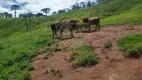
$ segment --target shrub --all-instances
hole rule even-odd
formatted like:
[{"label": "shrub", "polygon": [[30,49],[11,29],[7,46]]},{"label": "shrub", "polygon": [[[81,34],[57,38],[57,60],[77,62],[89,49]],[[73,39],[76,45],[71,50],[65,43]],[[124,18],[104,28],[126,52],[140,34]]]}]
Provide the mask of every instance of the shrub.
[{"label": "shrub", "polygon": [[34,68],[31,64],[28,68],[29,72],[30,71],[34,70]]},{"label": "shrub", "polygon": [[3,50],[4,48],[0,43],[0,50]]},{"label": "shrub", "polygon": [[44,59],[48,59],[51,54],[52,57],[53,53],[52,52],[48,52],[44,57]]},{"label": "shrub", "polygon": [[44,48],[42,51],[42,53],[46,53],[50,51],[50,48],[46,47],[48,48]]},{"label": "shrub", "polygon": [[104,46],[106,49],[110,49],[112,45],[112,43],[113,42],[109,41],[105,43]]},{"label": "shrub", "polygon": [[76,50],[78,51],[74,51],[73,54],[70,55],[70,57],[69,61],[72,62],[73,67],[80,67],[91,66],[97,64],[99,62],[99,58],[98,57],[94,52],[91,46],[87,45],[84,46],[80,48]]},{"label": "shrub", "polygon": [[59,47],[55,47],[55,52],[63,50]]},{"label": "shrub", "polygon": [[23,73],[18,75],[18,79],[16,80],[31,80],[31,76],[29,72],[27,71],[23,71]]},{"label": "shrub", "polygon": [[117,43],[119,46],[120,51],[124,52],[122,53],[124,56],[128,56],[132,58],[132,57],[137,58],[135,57],[140,57],[142,54],[142,35],[140,34],[135,35],[127,36],[117,41]]}]

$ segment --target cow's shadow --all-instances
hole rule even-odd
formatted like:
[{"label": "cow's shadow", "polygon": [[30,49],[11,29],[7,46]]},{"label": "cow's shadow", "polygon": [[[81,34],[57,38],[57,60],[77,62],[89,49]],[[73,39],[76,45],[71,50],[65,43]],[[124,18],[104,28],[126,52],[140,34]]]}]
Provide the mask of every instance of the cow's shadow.
[{"label": "cow's shadow", "polygon": [[93,30],[95,29],[88,31],[83,31],[79,33],[89,33],[98,32],[100,30]]},{"label": "cow's shadow", "polygon": [[65,36],[61,38],[61,37],[54,38],[56,39],[61,40],[68,40],[78,38],[83,38],[81,37],[73,37]]}]

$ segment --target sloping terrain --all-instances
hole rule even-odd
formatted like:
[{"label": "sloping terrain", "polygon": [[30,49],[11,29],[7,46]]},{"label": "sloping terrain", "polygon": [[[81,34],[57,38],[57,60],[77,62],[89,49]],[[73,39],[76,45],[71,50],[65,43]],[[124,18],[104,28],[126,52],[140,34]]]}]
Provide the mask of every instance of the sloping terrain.
[{"label": "sloping terrain", "polygon": [[[130,1],[126,0],[104,0],[104,2],[100,4],[99,4],[89,7],[77,10],[73,10],[66,13],[64,13],[56,15],[45,17],[32,18],[32,22],[36,22],[37,21],[45,23],[47,22],[46,26],[63,18],[64,16],[65,18],[66,19],[77,19],[81,21],[80,18],[92,17],[96,17],[97,16],[101,18],[101,26],[103,27],[112,25],[129,24],[141,24],[142,22],[142,4],[141,0],[134,0]],[[17,32],[17,34],[21,33],[25,33],[26,31],[26,25],[24,19],[0,19],[0,39],[2,39],[11,35],[12,34]]]},{"label": "sloping terrain", "polygon": [[[48,58],[50,59],[44,59],[44,54],[40,54],[39,56],[34,59],[32,64],[34,67],[36,69],[31,72],[32,78],[32,80],[141,80],[142,78],[142,59],[134,59],[126,58],[123,56],[122,56],[116,43],[116,41],[125,36],[135,34],[142,34],[142,25],[134,25],[136,26],[128,25],[119,25],[121,26],[116,26],[103,28],[99,31],[95,32],[93,31],[90,33],[76,33],[74,39],[66,39],[69,36],[67,35],[66,35],[64,40],[62,40],[60,45],[69,47],[70,48],[72,44],[76,43],[77,44],[81,41],[85,41],[87,45],[88,44],[92,45],[94,50],[99,56],[101,58],[100,63],[91,67],[73,68],[71,63],[68,62],[68,60],[71,53],[72,55],[72,50],[67,51],[65,52],[61,51],[54,53],[54,55],[50,57]],[[108,41],[111,41],[112,43],[112,47],[109,49],[104,48],[104,44]]]},{"label": "sloping terrain", "polygon": [[[123,25],[124,29],[122,28],[120,24],[126,24],[130,25],[141,24],[142,22],[142,1],[140,0],[106,0],[103,3],[89,7],[83,9],[70,11],[70,12],[52,16],[48,17],[31,18],[33,19],[31,20],[36,22],[37,21],[41,23],[39,24],[34,27],[28,32],[26,32],[26,28],[25,23],[23,18],[21,19],[0,19],[0,79],[5,80],[11,79],[12,80],[21,80],[30,79],[30,76],[28,68],[31,66],[31,62],[32,58],[36,55],[39,48],[46,45],[46,46],[51,45],[54,41],[52,38],[51,30],[50,27],[46,27],[53,23],[65,17],[65,19],[78,19],[81,23],[80,16],[81,18],[90,17],[94,17],[99,16],[101,19],[101,27],[109,26],[108,27],[108,28],[102,28],[105,29],[98,32],[88,33],[80,33],[75,35],[83,37],[77,40],[81,39],[86,41],[86,43],[91,43],[94,45],[96,53],[100,54],[100,58],[105,56],[99,53],[101,53],[101,48],[105,42],[106,38],[111,38],[111,36],[117,36],[113,34],[113,33],[117,32],[117,27],[118,27],[118,30],[122,29],[122,32],[121,31],[118,33],[126,33],[127,35],[127,30],[125,31],[123,30],[128,27]],[[112,27],[109,29],[110,24],[111,25],[120,25],[113,28]],[[116,35],[121,37],[123,35],[120,34]],[[140,30],[142,30],[136,28],[136,32]],[[114,46],[115,46],[114,39],[114,41],[112,41]],[[103,53],[107,53],[108,51],[105,52],[105,49]],[[89,38],[86,37],[87,34]],[[130,62],[128,61],[127,65]],[[113,52],[118,53],[114,51],[111,52]],[[97,42],[92,42],[95,41]],[[97,44],[100,43],[102,44]],[[132,61],[133,62],[136,60]]]}]

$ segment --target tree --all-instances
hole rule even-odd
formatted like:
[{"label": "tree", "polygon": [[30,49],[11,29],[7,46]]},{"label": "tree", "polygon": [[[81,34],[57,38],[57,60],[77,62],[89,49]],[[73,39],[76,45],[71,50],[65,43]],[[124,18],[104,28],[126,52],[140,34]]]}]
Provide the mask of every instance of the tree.
[{"label": "tree", "polygon": [[24,18],[25,14],[19,14],[19,18]]},{"label": "tree", "polygon": [[74,4],[76,5],[76,9],[80,9],[81,7],[80,8],[79,3]]},{"label": "tree", "polygon": [[71,10],[69,8],[65,8],[62,10],[66,10],[64,11],[68,12]]},{"label": "tree", "polygon": [[41,13],[37,13],[35,17],[39,17],[44,15]]},{"label": "tree", "polygon": [[4,12],[5,18],[8,18],[8,12]]},{"label": "tree", "polygon": [[56,15],[58,13],[54,11],[53,13],[52,11],[52,15]]},{"label": "tree", "polygon": [[59,14],[67,12],[64,10],[59,10],[58,13]]},{"label": "tree", "polygon": [[97,2],[92,2],[91,5],[95,5],[96,3]]},{"label": "tree", "polygon": [[76,9],[76,5],[72,5],[72,10],[75,10]]},{"label": "tree", "polygon": [[0,14],[0,18],[2,18],[1,12]]},{"label": "tree", "polygon": [[98,4],[104,1],[105,0],[96,0],[96,1]]},{"label": "tree", "polygon": [[11,8],[12,11],[15,11],[14,13],[15,15],[15,19],[16,17],[16,15],[17,11],[16,13],[17,10],[21,10],[20,6],[18,5],[12,5]]},{"label": "tree", "polygon": [[49,8],[44,8],[40,11],[44,11],[42,12],[46,14],[47,17],[47,13],[49,13],[51,9]]},{"label": "tree", "polygon": [[12,14],[8,14],[8,18],[13,18],[13,15]]},{"label": "tree", "polygon": [[85,2],[81,2],[80,4],[82,8],[85,8],[86,6]]},{"label": "tree", "polygon": [[82,7],[78,4],[80,3],[77,3],[72,6],[72,10],[80,9]]},{"label": "tree", "polygon": [[1,18],[4,18],[4,13],[1,13]]},{"label": "tree", "polygon": [[91,1],[88,1],[87,3],[87,7],[91,6]]}]

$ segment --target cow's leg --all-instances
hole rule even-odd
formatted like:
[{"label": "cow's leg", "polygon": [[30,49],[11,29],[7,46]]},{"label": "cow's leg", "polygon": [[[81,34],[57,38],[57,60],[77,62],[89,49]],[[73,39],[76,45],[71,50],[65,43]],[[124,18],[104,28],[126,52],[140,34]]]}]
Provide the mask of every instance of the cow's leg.
[{"label": "cow's leg", "polygon": [[95,32],[97,29],[97,23],[96,25]]},{"label": "cow's leg", "polygon": [[86,26],[84,27],[85,29],[85,33],[86,31]]},{"label": "cow's leg", "polygon": [[81,32],[83,32],[82,28],[84,27],[80,27]]},{"label": "cow's leg", "polygon": [[80,27],[76,27],[76,34],[78,32],[79,28]]},{"label": "cow's leg", "polygon": [[63,29],[60,29],[60,33],[61,37],[60,35],[61,39],[63,35]]},{"label": "cow's leg", "polygon": [[52,32],[53,38],[54,40],[54,30],[52,28]]},{"label": "cow's leg", "polygon": [[88,29],[89,32],[91,28],[91,27],[89,24]]},{"label": "cow's leg", "polygon": [[98,24],[98,30],[100,30],[100,24]]},{"label": "cow's leg", "polygon": [[75,37],[73,35],[73,29],[70,29],[70,33],[71,37]]},{"label": "cow's leg", "polygon": [[54,31],[57,38],[57,29],[54,30],[56,31]]}]

